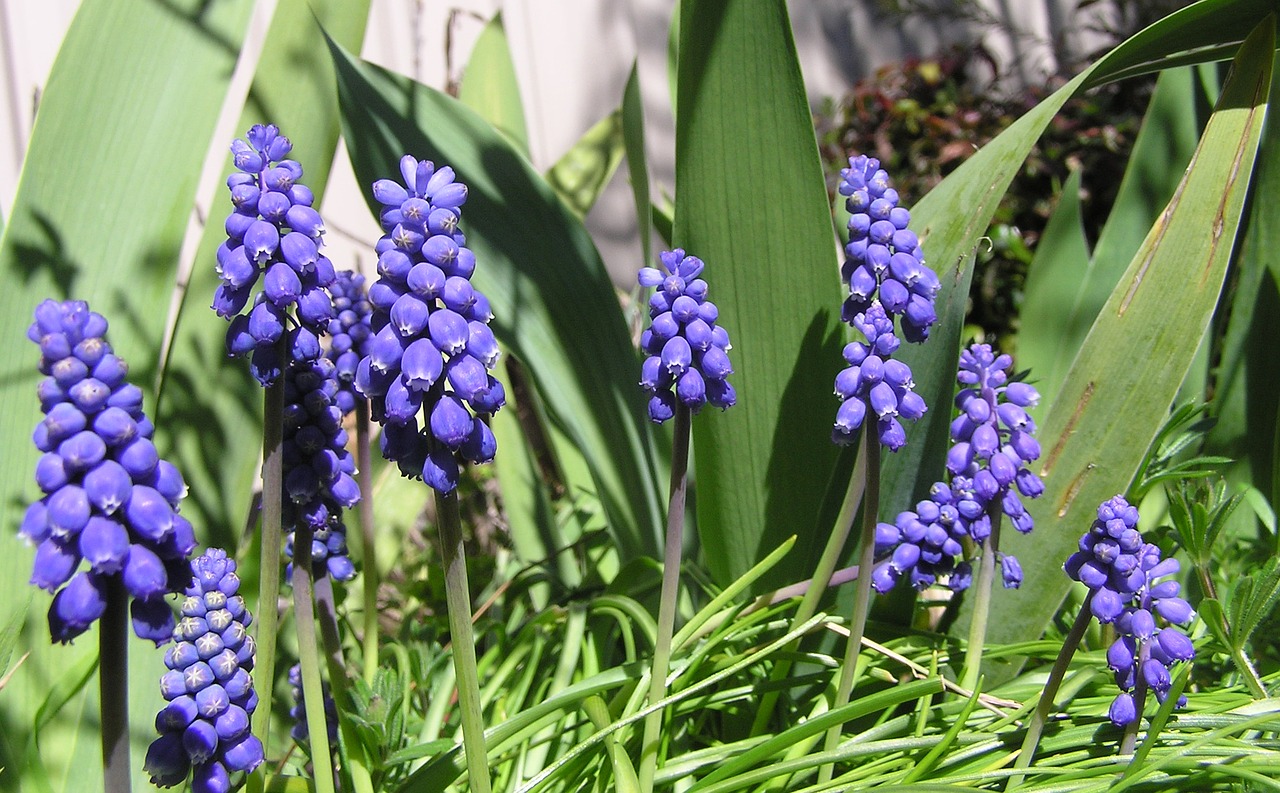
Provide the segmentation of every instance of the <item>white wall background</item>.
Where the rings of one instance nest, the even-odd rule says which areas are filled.
[[[647,143],[654,196],[670,193],[674,178],[674,135],[667,80],[667,37],[675,0],[374,0],[363,53],[366,58],[439,88],[458,78],[484,21],[502,9],[525,104],[532,160],[542,170],[554,163],[590,126],[618,106],[633,58],[638,59],[646,111]],[[893,0],[791,0],[789,9],[811,102],[845,93],[855,80],[907,55],[928,55],[949,44],[981,39],[996,56],[1000,69],[1016,80],[1033,84],[1061,71],[1103,40],[1089,29],[1112,13],[1108,3],[1093,4],[1086,17],[1073,11],[1078,0],[936,0],[928,5],[944,13],[905,17],[884,10]],[[9,214],[36,105],[63,34],[79,4],[78,0],[0,0],[0,47],[4,74],[0,84],[0,211]],[[323,210],[335,261],[363,260],[380,231],[367,213],[345,155],[340,149]],[[641,263],[624,164],[587,222],[616,280],[623,284]],[[260,0],[237,75],[247,85],[275,0]],[[220,179],[225,147],[219,144],[208,160],[206,188]],[[218,140],[230,140],[240,108],[228,105]],[[202,217],[221,214],[202,206]]]

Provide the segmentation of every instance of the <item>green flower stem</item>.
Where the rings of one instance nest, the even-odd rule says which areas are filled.
[[[982,545],[978,574],[973,588],[975,599],[968,635],[968,639],[963,671],[960,683],[962,687],[972,691],[976,689],[980,675],[990,604],[995,582],[995,560],[998,549],[1002,515],[999,504],[994,502],[987,507],[992,529],[990,535]]]
[[[468,769],[471,793],[490,793],[491,788],[484,734],[484,723],[479,691],[474,638],[471,620],[471,604],[457,492],[436,495],[438,529],[443,558],[448,615],[462,724],[464,749]]]
[[[364,601],[363,678],[369,684],[373,683],[379,660],[379,627],[377,603],[377,594],[379,586],[379,573],[376,557],[376,541],[374,525],[370,418],[368,401],[357,397],[355,418],[356,432],[357,475],[361,498],[358,508],[358,519],[362,543],[362,576]]]
[[[861,457],[866,458],[865,477],[865,495],[863,501],[863,517],[860,541],[859,569],[849,636],[832,710],[842,707],[850,701],[861,644],[870,607],[872,591],[871,586],[874,561],[875,530],[878,510],[880,478],[880,445],[874,435],[874,421],[869,418],[863,424]],[[842,724],[835,724],[827,731],[824,743],[824,751],[834,751],[842,734]],[[819,784],[831,781],[834,764],[825,764],[819,768]]]
[[[315,581],[315,603],[332,695],[338,704],[340,713],[350,711],[352,701],[348,692],[346,665],[342,648],[331,577],[325,575]],[[343,759],[343,771],[350,777],[352,789],[359,793],[374,793],[367,760],[362,750],[362,744],[354,733],[351,722],[339,717],[340,748]]]
[[[99,667],[102,753],[104,776],[104,790],[114,793],[129,793],[131,785],[128,709],[128,638],[129,620],[127,595],[120,575],[108,576],[107,607],[99,623]]]
[[[678,402],[676,406],[669,499],[657,636],[652,667],[648,700],[651,705],[663,699],[666,694],[666,679],[669,671],[671,646],[679,588],[679,578],[682,555],[683,529],[687,490],[687,476],[691,419],[688,407]],[[663,711],[656,710],[645,718],[639,775],[641,793],[652,793],[657,766]]]
[[[836,566],[843,557],[845,547],[864,494],[866,462],[865,455],[859,454],[834,526],[813,575],[804,591],[803,597],[789,626],[793,630],[815,614],[822,597],[836,570]],[[781,692],[781,688],[767,691],[762,698],[753,721],[751,736],[764,734]],[[789,659],[783,658],[777,661],[770,673],[770,682],[779,682],[786,678],[793,666]],[[793,645],[787,652],[796,650]]]
[[[284,382],[282,377],[265,389],[264,399],[262,520],[260,550],[255,669],[254,678],[262,706],[256,709],[252,719],[252,731],[261,741],[269,758],[271,717],[275,677],[276,639],[278,628],[280,580],[280,559],[282,543],[283,469],[282,447],[284,423]],[[262,790],[263,771],[251,775],[250,790]],[[287,355],[282,340],[281,353]]]
[[[294,529],[294,552],[292,578],[295,622],[301,670],[303,697],[307,704],[306,717],[316,793],[335,793],[334,776],[335,765],[332,761],[328,740],[315,620],[311,547],[313,536],[312,528],[303,520]]]
[[[1091,603],[1094,592],[1090,591],[1083,602],[1079,613],[1063,643],[1055,662],[1046,681],[1015,763],[1015,769],[1027,769],[1032,761],[1049,714],[1070,662],[1092,620]],[[1018,774],[1010,777],[1005,789],[1010,792],[1021,785],[1025,775]]]

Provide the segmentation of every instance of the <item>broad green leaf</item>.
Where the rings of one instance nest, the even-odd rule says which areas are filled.
[[[1271,210],[1270,198],[1280,187],[1280,119],[1271,113],[1264,128],[1242,234],[1233,260],[1234,296],[1220,306],[1219,314],[1226,320],[1225,337],[1221,342],[1220,361],[1213,384],[1214,402],[1210,408],[1217,421],[1206,440],[1205,452],[1230,457],[1235,461],[1222,471],[1230,483],[1264,495],[1274,500],[1277,494],[1272,487],[1276,469],[1273,448],[1280,408],[1280,376],[1274,358],[1280,321],[1280,267],[1272,253],[1280,243],[1280,221]],[[1233,519],[1230,533],[1240,536],[1251,536],[1256,522],[1253,511],[1240,511]]]
[[[1082,283],[1081,269],[1089,260],[1089,250],[1083,227],[1080,197],[1080,171],[1074,169],[1062,188],[1058,203],[1045,228],[1028,271],[1025,287],[1025,295],[1020,314],[1024,318],[1016,342],[1016,370],[1032,369],[1031,378],[1044,400],[1046,392],[1052,392],[1054,361],[1063,339],[1064,326],[1071,313],[1073,299]]]
[[[123,0],[83,4],[71,24],[45,87],[14,204],[0,248],[0,268],[11,287],[0,296],[0,336],[4,339],[0,396],[6,409],[0,419],[0,465],[5,490],[0,501],[0,624],[7,624],[30,603],[21,649],[32,653],[10,680],[0,701],[4,727],[0,742],[0,790],[18,790],[25,776],[24,747],[33,740],[34,715],[62,671],[95,661],[96,649],[92,633],[70,647],[50,646],[45,616],[50,600],[44,592],[28,599],[32,553],[12,532],[24,507],[39,495],[31,477],[37,455],[29,439],[40,414],[34,395],[36,348],[24,339],[36,303],[45,298],[86,300],[111,322],[108,338],[117,353],[132,365],[132,380],[145,390],[147,411],[154,411],[154,380],[181,243],[202,166],[252,4],[246,0],[210,4],[187,0],[164,4]],[[43,761],[53,790],[82,789],[100,774],[95,690],[73,697],[65,708],[48,709],[39,727]],[[134,769],[140,784],[142,750],[152,725],[159,656],[136,642],[129,681],[133,691]]]
[[[547,182],[573,213],[580,219],[585,217],[613,176],[624,155],[624,134],[621,110],[616,110],[592,126],[573,147],[560,158],[546,174]]]
[[[451,165],[470,188],[463,226],[480,263],[473,280],[492,302],[495,334],[526,365],[552,420],[566,432],[589,461],[599,494],[624,557],[656,553],[660,543],[664,464],[657,460],[640,390],[635,385],[639,364],[607,273],[585,229],[563,206],[546,183],[494,129],[465,106],[439,92],[354,58],[335,45],[331,50],[337,70],[346,136],[356,174],[364,184],[396,173],[398,160],[405,152]]]
[[[474,46],[459,87],[458,99],[492,124],[516,149],[527,157],[529,150],[526,121],[518,83],[501,12],[498,12],[482,31]]]
[[[25,758],[25,770],[19,773],[19,783],[24,775],[43,791],[50,791],[54,788],[72,790],[83,783],[84,766],[57,767],[51,775],[41,745],[41,737],[46,727],[74,700],[80,699],[80,707],[88,710],[84,698],[77,696],[85,690],[98,666],[96,653],[83,653],[75,662],[50,672],[53,683],[41,691],[46,694],[32,717]],[[86,730],[71,734],[70,741],[90,749],[96,748],[91,731]],[[101,769],[100,754],[97,768]],[[89,633],[96,638],[96,630]]]
[[[540,474],[534,452],[522,429],[520,416],[536,422],[536,415],[530,406],[519,404],[520,396],[511,389],[507,391],[508,409],[500,411],[491,418],[490,426],[503,453],[495,457],[494,463],[503,500],[503,507],[513,547],[518,558],[526,564],[545,562],[550,570],[555,570],[560,559],[557,553],[563,544],[559,535],[550,489]],[[551,594],[545,584],[532,587],[530,596],[539,608],[545,606]]]
[[[1140,245],[1146,232],[1172,195],[1185,163],[1189,161],[1198,135],[1193,99],[1196,88],[1190,67],[1161,73],[1133,149],[1110,215],[1099,238],[1096,250],[1091,259],[1080,231],[1078,240],[1065,241],[1047,228],[1029,272],[1022,314],[1025,318],[1019,335],[1016,359],[1018,369],[1031,369],[1031,377],[1041,394],[1041,406],[1034,414],[1040,420],[1053,402],[1062,379],[1098,313]],[[1077,214],[1076,223],[1079,230],[1078,199],[1073,199]]]
[[[622,107],[623,136],[627,165],[634,198],[644,262],[650,267],[653,261],[652,244],[653,215],[650,194],[650,183],[645,146],[643,102],[641,95],[637,62],[633,61],[632,68],[624,92]]]
[[[816,562],[829,526],[818,526],[818,515],[838,450],[829,439],[837,402],[830,396],[832,379],[841,366],[842,335],[837,324],[841,297],[823,176],[785,5],[781,0],[724,4],[686,0],[681,5],[676,177],[675,244],[705,261],[710,300],[720,309],[719,322],[730,334],[738,405],[725,412],[706,410],[694,420],[698,526],[705,558],[717,582],[733,582],[791,534],[799,535],[798,550],[754,585],[758,591],[806,578]]]
[[[1042,428],[1044,495],[1030,506],[1037,528],[1028,538],[1006,544],[1024,562],[1025,582],[1021,593],[993,599],[988,641],[999,643],[1038,636],[1067,592],[1070,583],[1060,569],[1100,502],[1125,489],[1152,438],[1157,434],[1217,301],[1238,226],[1264,118],[1274,46],[1274,23],[1268,18],[1239,50],[1232,72],[1181,185],[1102,310],[1069,372]]]
[[[190,488],[184,510],[205,542],[233,547],[247,524],[253,523],[249,508],[261,456],[262,390],[250,377],[246,360],[227,358],[225,347],[226,322],[208,307],[219,282],[214,270],[217,249],[226,239],[222,221],[231,208],[225,185],[220,182],[205,203],[211,210],[183,299],[161,386],[157,426],[199,428],[165,437],[162,450],[182,471]],[[234,134],[242,138],[253,124],[276,124],[294,145],[291,155],[304,169],[302,182],[316,194],[318,207],[330,172],[339,131],[331,68],[319,24],[338,32],[345,45],[358,47],[363,37],[369,2],[282,0],[276,8],[246,103]],[[352,269],[356,263],[335,261],[335,268]],[[229,153],[222,173],[234,171]],[[217,142],[219,147],[228,152],[231,140]],[[247,591],[254,591],[255,581],[246,581]]]

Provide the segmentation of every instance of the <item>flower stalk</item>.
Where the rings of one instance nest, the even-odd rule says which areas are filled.
[[[438,529],[444,571],[452,654],[457,682],[457,692],[461,713],[464,748],[471,791],[475,793],[489,793],[491,789],[484,733],[484,722],[479,691],[474,638],[471,617],[472,611],[458,498],[455,489],[445,493],[436,490],[436,501]]]
[[[295,623],[299,652],[304,700],[313,703],[323,703],[323,686],[321,677],[315,615],[311,545],[313,532],[312,527],[305,521],[300,521],[295,528],[294,557],[292,576]],[[332,762],[323,706],[307,708],[307,721],[315,783],[317,793],[333,793],[335,788],[333,771],[336,765]]]
[[[99,665],[102,755],[104,774],[104,789],[111,792],[129,793],[131,786],[128,710],[128,659],[127,634],[129,622],[126,592],[120,577],[112,576],[107,585],[106,610],[101,619],[99,630]]]
[[[1055,699],[1071,660],[1079,646],[1092,619],[1091,604],[1093,593],[1089,592],[1085,599],[1075,621],[1067,635],[1046,681],[1015,762],[1015,768],[1021,770],[1030,766]],[[1020,786],[1024,778],[1022,773],[1010,777],[1005,789],[1010,792]]]
[[[263,488],[256,640],[257,644],[256,679],[262,702],[273,702],[276,653],[276,637],[278,630],[281,556],[282,542],[283,471],[284,381],[279,379],[264,389],[264,427],[262,480]],[[254,713],[253,732],[270,752],[271,707],[261,707]]]
[[[880,443],[871,437],[871,426],[864,426],[862,434],[862,456],[867,460],[865,470],[866,482],[863,501],[863,517],[860,538],[859,571],[870,571],[874,564],[876,531],[880,483]],[[855,681],[856,667],[872,597],[872,576],[860,573],[855,586],[855,595],[849,635],[832,711],[849,703]],[[835,724],[826,732],[823,751],[830,752],[837,748],[842,730],[842,724]],[[832,779],[834,764],[826,764],[819,769],[819,783],[824,784]]]
[[[676,608],[679,592],[679,577],[682,557],[683,531],[687,489],[687,478],[691,417],[689,407],[679,402],[675,410],[674,436],[666,536],[656,643],[650,677],[650,687],[648,700],[651,704],[662,700],[666,695]],[[642,793],[651,793],[659,754],[663,711],[657,710],[645,718],[639,779]]]
[[[992,502],[987,509],[991,524],[991,533],[982,546],[977,577],[975,583],[975,602],[969,628],[965,660],[960,685],[968,690],[975,690],[979,681],[991,600],[995,582],[996,561],[1002,517],[998,503]]]

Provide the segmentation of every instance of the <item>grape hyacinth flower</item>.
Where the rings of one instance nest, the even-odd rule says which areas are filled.
[[[1038,404],[1039,396],[1034,387],[1022,382],[1008,382],[1013,360],[1008,354],[996,355],[988,344],[974,344],[961,353],[957,379],[963,387],[955,401],[960,413],[950,426],[954,443],[947,455],[947,469],[954,474],[972,477],[977,491],[985,503],[999,502],[1001,509],[1019,532],[1028,533],[1033,527],[1033,521],[1020,497],[1035,498],[1044,492],[1043,481],[1027,466],[1040,457],[1040,447],[1034,436],[1036,425],[1025,409]],[[984,537],[974,536],[975,541],[982,541]]]
[[[937,318],[933,304],[940,285],[937,275],[925,264],[918,237],[908,227],[910,215],[877,159],[861,155],[849,157],[849,167],[842,170],[837,192],[847,197],[849,240],[845,247],[846,258],[841,275],[851,290],[841,310],[844,322],[853,323],[856,316],[866,312],[878,299],[890,317],[901,317],[903,334],[908,342],[924,342]]]
[[[289,669],[288,680],[291,688],[294,704],[290,707],[289,714],[294,721],[289,734],[299,744],[306,742],[308,737],[305,700],[303,693],[301,665],[296,663]],[[338,737],[338,716],[336,703],[330,694],[329,684],[327,682],[322,685],[326,726],[330,744],[336,743]]]
[[[843,402],[838,411],[832,436],[833,442],[842,445],[852,444],[857,429],[864,423],[868,409],[873,413],[880,444],[895,452],[906,443],[905,431],[899,419],[917,420],[926,412],[925,401],[915,393],[911,370],[907,364],[891,357],[901,344],[895,333],[892,321],[878,301],[853,318],[853,325],[865,337],[866,342],[850,342],[844,349],[844,358],[850,365],[835,378],[835,393]]]
[[[699,277],[704,268],[704,261],[679,249],[660,253],[661,269],[646,267],[639,270],[638,281],[641,286],[658,288],[649,301],[650,326],[642,333],[640,347],[647,355],[642,367],[641,385],[651,396],[648,406],[649,418],[656,423],[662,423],[674,417],[677,399],[695,414],[707,403],[725,410],[736,403],[736,392],[726,379],[733,371],[727,353],[731,347],[727,330],[716,324],[719,309],[707,299],[708,284]]]
[[[1181,596],[1178,581],[1162,580],[1180,571],[1176,559],[1162,559],[1159,547],[1145,542],[1138,530],[1139,511],[1118,495],[1099,506],[1096,519],[1064,566],[1068,576],[1090,588],[1090,612],[1101,622],[1115,625],[1117,637],[1107,652],[1108,663],[1121,690],[1109,709],[1109,719],[1120,728],[1137,721],[1146,689],[1154,690],[1159,701],[1163,703],[1171,689],[1171,668],[1176,662],[1193,660],[1195,653],[1191,640],[1175,625],[1185,625],[1195,616],[1189,603]]]
[[[176,466],[160,458],[151,439],[154,428],[142,409],[142,390],[126,381],[128,368],[105,339],[109,323],[82,302],[45,300],[35,309],[35,320],[26,335],[41,347],[40,372],[46,376],[37,388],[45,418],[37,425],[32,439],[42,453],[34,477],[45,495],[27,509],[19,532],[36,547],[31,583],[55,594],[47,616],[53,640],[65,644],[81,634],[106,611],[109,583],[117,576],[130,596],[133,630],[139,637],[163,644],[173,631],[174,619],[164,596],[184,589],[189,575],[186,561],[196,545],[193,527],[177,512],[187,488]]]
[[[369,288],[374,334],[356,372],[356,388],[370,399],[372,417],[384,425],[381,444],[384,457],[397,462],[404,475],[421,477],[441,494],[455,490],[459,476],[459,460],[482,464],[493,459],[497,442],[484,419],[505,404],[505,389],[489,372],[497,363],[499,348],[488,325],[492,316],[487,298],[470,283],[477,262],[457,224],[468,192],[449,166],[436,169],[433,163],[407,155],[399,162],[404,185],[388,179],[377,180],[372,191],[383,208],[380,220],[385,233],[377,243],[379,280]]]
[[[247,629],[252,620],[240,595],[235,561],[220,549],[211,548],[191,562],[192,581],[182,605],[182,618],[172,633],[176,644],[165,652],[166,672],[161,679],[161,692],[168,704],[155,717],[159,736],[149,747],[144,765],[154,784],[164,788],[182,784],[190,773],[193,793],[220,793],[231,789],[231,774],[251,771],[264,761],[262,742],[250,732],[250,717],[259,702],[249,673],[253,669],[255,644]]]
[[[320,253],[324,228],[311,191],[299,182],[303,173],[301,164],[287,158],[293,144],[273,125],[254,125],[247,134],[247,140],[235,139],[231,147],[237,171],[226,180],[234,206],[224,225],[229,238],[217,250],[217,272],[221,280],[212,304],[217,314],[231,321],[227,334],[227,351],[232,356],[249,355],[252,374],[264,387],[276,381],[286,362],[281,360],[276,346],[282,337],[287,339],[290,360],[309,360],[320,356],[319,338],[333,314],[332,301],[326,288],[336,279],[331,261]],[[253,295],[261,275],[263,290]]]
[[[285,500],[282,519],[285,527],[305,522],[313,529],[312,568],[317,575],[327,574],[338,580],[350,580],[356,572],[346,549],[346,530],[340,518],[342,509],[354,506],[362,497],[354,478],[355,462],[346,448],[348,437],[342,426],[342,413],[335,401],[340,388],[335,364],[326,358],[291,363],[286,370],[284,385],[285,396],[283,454]],[[293,536],[290,531],[285,554],[292,559]]]
[[[324,355],[336,365],[336,374],[339,386],[335,400],[344,417],[355,409],[356,401],[365,399],[354,387],[356,371],[361,359],[369,353],[369,342],[372,337],[370,325],[372,307],[369,301],[364,276],[348,270],[340,270],[329,288],[333,303],[334,317],[327,323],[330,343]]]

